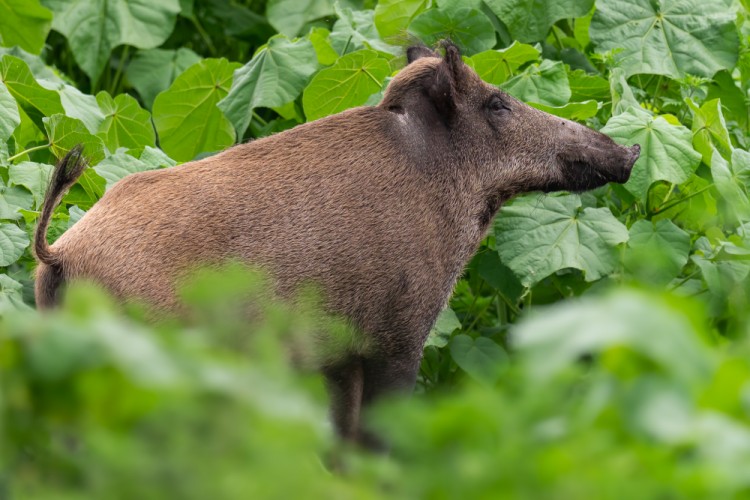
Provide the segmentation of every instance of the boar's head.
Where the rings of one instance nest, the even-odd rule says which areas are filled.
[[[581,191],[598,187],[612,181],[621,183],[627,181],[640,152],[640,146],[622,147],[605,135],[582,125],[538,110],[523,103],[494,86],[483,82],[475,71],[464,63],[456,46],[446,42],[444,58],[426,47],[410,47],[407,52],[408,65],[392,81],[380,106],[399,115],[398,121],[407,131],[408,143],[415,159],[432,169],[470,169],[477,181],[475,187],[501,202],[519,193],[533,191],[547,192],[560,190]]]

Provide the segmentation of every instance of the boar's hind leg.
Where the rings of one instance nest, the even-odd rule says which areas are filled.
[[[366,412],[368,407],[379,400],[382,396],[404,394],[410,394],[415,386],[421,359],[421,351],[414,353],[384,353],[380,356],[363,359],[363,377],[362,412]],[[377,436],[360,426],[358,441],[367,448],[381,450],[386,449],[386,444]]]
[[[346,441],[357,441],[359,436],[359,423],[363,389],[363,371],[361,358],[351,357],[345,361],[332,366],[326,367],[323,371],[331,401],[331,416],[337,434]]]

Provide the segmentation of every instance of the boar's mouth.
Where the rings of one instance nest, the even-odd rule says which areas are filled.
[[[577,192],[597,188],[609,182],[624,183],[628,181],[634,165],[640,155],[640,144],[629,147],[615,146],[615,148],[608,148],[588,150],[573,149],[561,151],[557,156],[557,160],[561,173],[560,180],[552,183],[549,190],[565,190]]]

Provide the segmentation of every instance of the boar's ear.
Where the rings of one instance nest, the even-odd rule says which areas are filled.
[[[425,46],[420,45],[416,45],[408,48],[406,52],[407,59],[407,63],[410,64],[416,60],[425,57],[438,57],[440,55]]]
[[[451,120],[457,112],[457,90],[459,81],[464,64],[461,58],[459,50],[455,45],[446,41],[443,45],[445,49],[445,56],[443,60],[436,68],[433,76],[428,84],[427,92],[436,109],[444,119]]]

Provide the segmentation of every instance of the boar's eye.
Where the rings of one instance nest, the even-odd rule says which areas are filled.
[[[510,109],[504,101],[500,97],[495,95],[488,102],[487,106],[489,110],[495,113],[505,113],[510,111]]]

